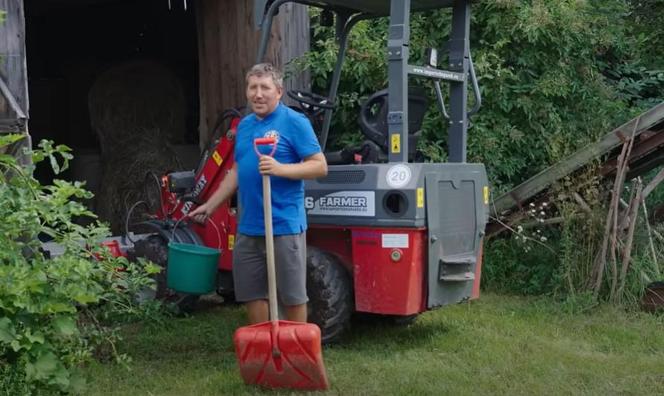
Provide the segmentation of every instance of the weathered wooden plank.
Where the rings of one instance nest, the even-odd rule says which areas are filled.
[[[32,144],[28,131],[27,119],[29,114],[29,110],[25,40],[25,22],[23,0],[0,0],[0,9],[6,12],[4,23],[0,23],[0,77],[3,81],[5,93],[0,95],[4,97],[0,105],[0,133],[26,133],[26,138],[9,147],[8,151],[17,157],[19,164],[26,165],[31,162],[31,156],[23,153],[23,148],[31,148]]]
[[[297,72],[291,67],[287,65],[290,61],[302,55],[308,51],[310,47],[309,26],[309,17],[307,7],[302,5],[289,3],[283,6],[280,12],[281,17],[279,25],[280,34],[283,39],[280,46],[281,50],[280,54],[281,58],[280,64],[285,65],[287,76],[285,83],[285,90],[298,90],[311,91],[310,78],[310,73],[307,71]]]
[[[0,0],[0,9],[6,12],[4,23],[0,24],[0,75],[6,83],[13,98],[9,98],[5,97],[5,110],[0,114],[0,118],[7,119],[11,119],[27,117],[28,109],[27,72],[25,53],[25,22],[23,4],[23,0]],[[17,114],[9,109],[17,106],[22,110]]]
[[[254,64],[261,33],[254,28],[253,0],[199,0],[196,4],[196,14],[198,29],[200,105],[200,140],[203,144],[207,142],[219,114],[228,108],[242,106],[246,104],[244,81],[244,76],[249,67]],[[281,68],[291,59],[304,53],[309,47],[308,31],[309,21],[306,6],[289,4],[283,6],[272,28],[271,42],[267,52],[267,60]],[[308,88],[308,75],[304,73],[286,81],[286,89]]]
[[[498,216],[505,211],[516,207],[546,188],[556,181],[587,164],[591,160],[609,152],[623,143],[625,138],[629,138],[636,127],[635,137],[664,120],[664,102],[603,136],[597,143],[591,144],[579,150],[566,159],[544,170],[510,191],[497,198],[495,202],[495,211]]]
[[[8,102],[4,97],[4,95],[0,95],[0,120],[3,119],[3,115],[9,114],[10,109],[9,106]]]

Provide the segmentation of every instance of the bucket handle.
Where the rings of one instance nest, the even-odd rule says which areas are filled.
[[[209,218],[207,218],[207,221],[212,225],[216,232],[218,239],[218,245],[217,249],[220,250],[222,249],[221,233],[217,225]],[[175,223],[171,236],[171,240],[175,240],[175,232],[180,223],[181,222],[186,219],[188,218],[186,216],[181,218]]]

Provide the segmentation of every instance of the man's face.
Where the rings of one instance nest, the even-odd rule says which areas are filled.
[[[255,76],[250,76],[247,83],[246,96],[253,112],[260,118],[264,118],[275,110],[282,96],[283,91],[282,88],[278,88],[269,74],[261,77]]]

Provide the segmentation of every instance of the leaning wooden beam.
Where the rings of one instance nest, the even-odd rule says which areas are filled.
[[[619,199],[618,186],[621,179],[621,173],[617,171],[611,197],[611,201],[606,218],[602,243],[600,251],[596,257],[592,274],[593,280],[591,282],[593,290],[593,298],[597,300],[604,276],[606,264],[606,256],[608,251],[610,238],[612,234],[612,227],[614,216],[617,216],[614,210],[617,206],[616,203]],[[628,149],[628,143],[625,143],[619,158],[619,163],[618,168],[621,168],[622,162]]]
[[[643,200],[645,200],[648,195],[664,180],[664,167],[649,183],[644,189],[643,192]]]
[[[546,188],[556,181],[587,164],[590,160],[607,153],[625,142],[635,129],[635,137],[664,120],[664,102],[603,136],[597,143],[591,144],[581,149],[566,159],[546,169],[510,191],[497,198],[495,202],[495,216],[499,216],[505,211],[519,206],[533,196]]]
[[[0,75],[0,92],[12,109],[16,114],[18,119],[25,119],[26,115],[25,114],[18,103],[18,102],[12,93],[2,77]]]
[[[631,261],[631,255],[633,244],[633,240],[638,214],[639,205],[642,200],[642,189],[643,187],[639,179],[637,182],[637,188],[633,204],[630,209],[629,215],[631,220],[630,220],[626,243],[622,259],[622,266],[620,276],[620,285],[616,297],[620,302],[626,282],[628,269],[629,269]]]
[[[661,276],[659,268],[659,265],[656,251],[653,238],[653,232],[652,228],[650,224],[649,216],[647,206],[645,200],[644,192],[642,192],[642,197],[643,201],[642,204],[644,216],[644,221],[646,225],[646,228],[648,235],[650,251],[653,261],[653,266],[654,272],[657,278]],[[661,173],[664,174],[664,169]],[[641,179],[639,176],[639,182]]]

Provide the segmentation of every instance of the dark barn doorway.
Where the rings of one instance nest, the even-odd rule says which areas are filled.
[[[198,119],[199,113],[197,32],[193,0],[187,4],[181,0],[25,0],[27,62],[31,105],[30,132],[36,145],[42,138],[71,146],[75,158],[69,170],[58,178],[87,181],[88,188],[97,196],[89,206],[114,227],[117,215],[135,200],[131,190],[143,181],[145,172],[151,169],[157,172],[178,166],[193,169],[198,153]],[[40,166],[35,173],[41,182],[50,183],[54,176],[47,166]]]

